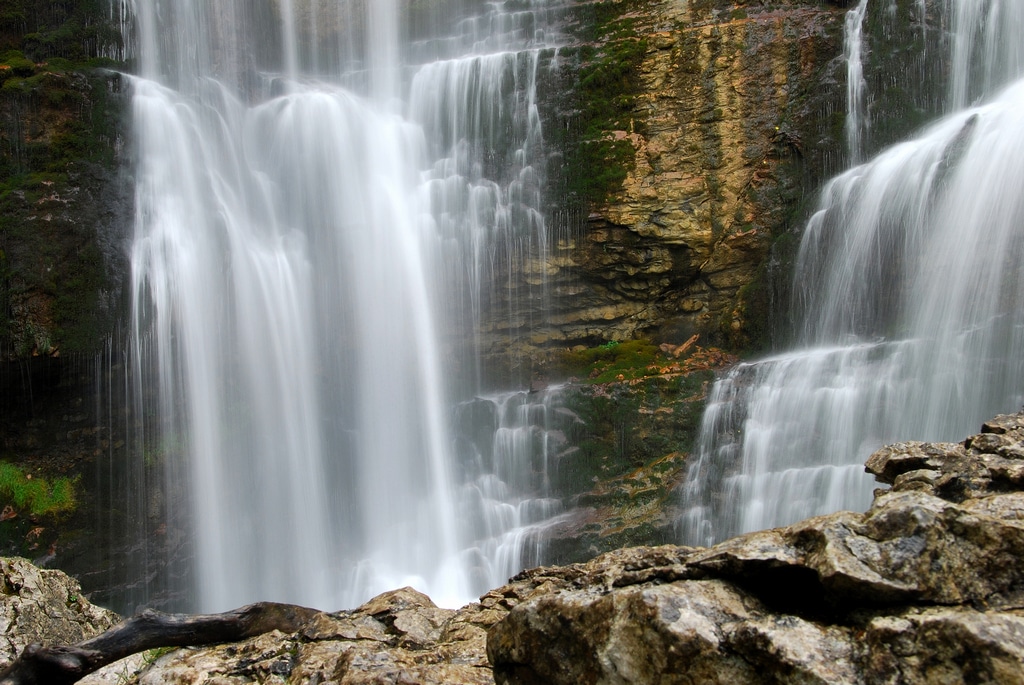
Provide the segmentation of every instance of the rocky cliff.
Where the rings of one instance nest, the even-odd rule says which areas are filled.
[[[122,682],[151,683],[572,683],[816,683],[829,684],[1024,683],[1024,439],[1024,413],[993,418],[976,434],[957,444],[898,443],[877,451],[866,466],[884,484],[867,513],[838,512],[783,528],[744,535],[711,548],[667,546],[621,549],[583,564],[527,570],[459,611],[438,608],[425,596],[409,588],[383,594],[355,610],[318,614],[295,634],[270,633],[238,644],[151,654],[92,677],[97,683],[117,672]],[[75,588],[55,572],[38,572],[20,561],[5,561],[2,609],[7,659],[30,638],[61,643],[102,628],[110,619],[84,605]],[[11,641],[13,617],[51,616],[28,636]],[[55,582],[57,590],[39,590],[41,578]]]
[[[122,112],[125,105],[121,77],[105,68],[117,63],[108,57],[120,50],[120,37],[111,26],[109,6],[93,1],[54,3],[20,0],[4,3],[0,11],[0,362],[81,352],[94,354],[120,314],[120,281],[126,272],[122,239],[129,224],[130,186],[118,175],[126,134]]]
[[[765,342],[771,289],[768,260],[770,248],[801,217],[800,207],[816,185],[841,163],[845,89],[842,56],[843,3],[799,2],[682,2],[675,0],[615,0],[601,3],[579,3],[570,32],[579,42],[559,52],[565,96],[547,105],[545,136],[556,151],[550,162],[555,243],[544,264],[527,265],[525,281],[547,278],[548,314],[531,331],[527,344],[539,346],[588,344],[647,335],[681,341],[699,332],[709,341],[743,350]],[[490,347],[497,350],[510,325],[507,319],[490,323]],[[509,296],[527,303],[522,291]]]
[[[705,342],[745,351],[766,344],[773,304],[786,280],[783,260],[817,186],[843,165],[846,81],[842,36],[847,0],[578,0],[562,12],[567,45],[546,55],[540,79],[541,111],[549,157],[547,166],[550,246],[521,265],[513,278],[501,272],[485,313],[481,342],[485,355],[502,363],[539,350],[646,336],[680,342],[699,332]],[[11,0],[0,13],[0,199],[0,353],[6,359],[94,350],[122,310],[118,279],[124,276],[123,237],[130,220],[130,185],[116,175],[125,142],[120,78],[93,68],[104,60],[126,54],[106,1],[90,0],[57,3]],[[866,76],[871,90],[872,125],[865,143],[867,153],[893,141],[941,111],[942,60],[928,57],[944,39],[938,2],[902,0],[869,6]],[[928,6],[926,22],[917,13]]]
[[[520,576],[537,588],[549,587],[511,609],[509,616],[489,632],[488,652],[499,683],[968,683],[1024,683],[1024,615],[1021,611],[1024,485],[1024,414],[997,417],[961,444],[900,443],[883,449],[871,456],[866,468],[891,488],[878,490],[871,508],[864,514],[842,512],[811,519],[786,528],[744,535],[708,549],[668,547],[615,552],[572,571],[539,569]]]
[[[132,182],[122,174],[129,140],[124,125],[127,88],[123,77],[111,70],[123,54],[120,34],[111,19],[112,4],[104,0],[8,0],[0,3],[0,455],[36,483],[53,478],[75,479],[96,454],[111,452],[118,441],[99,416],[97,354],[109,341],[124,307],[122,282],[128,275],[124,238],[130,226]],[[11,497],[10,478],[3,486],[0,547],[5,552],[51,558],[57,546],[56,518],[65,524],[66,510],[55,516],[32,511],[23,497]],[[80,525],[83,530],[96,529],[95,516]],[[77,487],[73,501],[87,501]]]

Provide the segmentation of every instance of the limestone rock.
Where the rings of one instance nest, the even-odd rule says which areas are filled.
[[[572,102],[551,104],[545,118],[568,130],[576,129],[581,112],[604,101],[631,104],[619,121],[595,121],[594,139],[566,142],[574,149],[606,141],[621,151],[601,165],[622,172],[623,182],[605,199],[588,198],[576,219],[569,197],[555,199],[559,206],[552,230],[561,236],[544,255],[544,267],[523,266],[508,279],[507,293],[497,292],[482,330],[483,349],[501,355],[510,333],[530,325],[530,346],[590,344],[595,340],[624,340],[667,329],[683,339],[695,333],[717,345],[748,346],[764,325],[769,285],[763,278],[771,242],[788,229],[804,193],[802,187],[828,177],[836,158],[831,113],[843,108],[842,37],[844,10],[826,3],[795,0],[732,3],[644,0],[598,2],[604,21],[581,32],[578,45],[560,51],[560,64],[577,73],[622,53],[638,56],[634,75],[622,81],[632,93],[583,89],[569,74],[564,90],[582,90]],[[528,283],[541,270],[546,276],[547,310],[509,322],[509,305],[530,302]],[[553,177],[595,174],[594,168],[554,167],[548,170]],[[573,63],[574,49],[581,47],[581,59]],[[556,158],[572,154],[565,149]]]
[[[509,617],[489,630],[488,651],[498,683],[937,683],[1024,683],[1024,496],[1015,479],[1001,475],[1024,445],[1023,413],[987,421],[981,433],[958,444],[901,443],[881,449],[868,460],[868,469],[893,488],[877,491],[873,506],[864,514],[842,512],[810,519],[788,527],[744,535],[707,549],[669,547],[608,554],[580,567],[568,583],[565,571],[522,574],[514,582],[529,582],[534,594],[515,592],[523,600],[510,607]]]
[[[39,643],[49,646],[73,644],[89,638],[108,629],[120,620],[116,614],[91,604],[82,596],[79,583],[62,572],[37,568],[23,558],[0,558],[0,656],[0,662],[11,662],[28,644]]]
[[[505,615],[506,610],[495,611],[485,603],[473,604],[456,611],[437,608],[428,597],[408,587],[380,595],[355,610],[318,614],[295,634],[270,633],[233,645],[177,650],[144,667],[133,682],[143,685],[167,683],[335,683],[346,685],[414,683],[421,684],[485,685],[494,682],[485,655],[486,629]]]

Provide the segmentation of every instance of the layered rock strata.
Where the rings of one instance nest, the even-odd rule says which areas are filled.
[[[676,683],[827,683],[831,684],[1024,683],[1024,413],[997,417],[983,425],[982,432],[958,444],[899,443],[877,451],[868,462],[868,470],[890,488],[880,489],[867,513],[839,512],[778,529],[744,535],[708,549],[673,546],[621,549],[582,564],[529,570],[459,611],[438,608],[425,596],[408,588],[381,595],[355,610],[318,614],[295,634],[271,633],[237,644],[150,655],[120,669],[121,682],[152,683]],[[58,582],[46,592],[22,578],[60,579],[62,573],[33,571],[27,562],[4,560],[4,655],[10,657],[28,641],[72,642],[109,624],[109,615],[86,606],[73,583]],[[41,624],[15,623],[30,615],[51,617]]]
[[[669,0],[619,0],[599,4],[576,31],[581,43],[561,51],[558,58],[575,82],[565,99],[545,113],[545,137],[557,152],[548,169],[553,181],[553,234],[558,236],[540,262],[526,265],[520,277],[526,284],[506,295],[521,306],[529,302],[528,285],[543,282],[547,310],[520,319],[535,322],[526,343],[537,346],[588,344],[647,335],[684,339],[697,332],[713,343],[744,349],[764,339],[771,296],[766,264],[772,244],[800,218],[800,206],[816,184],[838,169],[842,156],[843,83],[842,44],[843,8],[822,2],[681,2]],[[498,291],[498,314],[485,322],[484,349],[500,350],[520,322],[505,315],[509,307]]]

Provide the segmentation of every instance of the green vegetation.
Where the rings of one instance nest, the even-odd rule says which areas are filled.
[[[0,80],[5,80],[12,77],[27,77],[33,75],[36,70],[35,64],[26,58],[22,52],[17,50],[11,50],[4,53],[0,61]]]
[[[658,348],[648,340],[633,340],[621,343],[612,341],[597,347],[572,351],[568,350],[562,352],[556,362],[560,368],[566,375],[578,377],[585,382],[602,383],[635,379],[650,375],[648,369],[655,361],[659,352]]]
[[[619,189],[633,163],[635,151],[627,134],[637,132],[642,123],[637,116],[638,96],[642,90],[641,69],[649,44],[637,31],[636,20],[631,14],[649,3],[642,1],[612,0],[608,2],[586,4],[579,8],[582,47],[560,53],[560,59],[568,58],[575,79],[560,107],[571,114],[553,134],[554,142],[562,151],[561,187],[555,195],[570,203],[586,206],[602,202]]]
[[[553,370],[564,376],[574,378],[581,384],[603,384],[628,382],[632,385],[641,380],[657,377],[687,376],[699,372],[717,369],[734,362],[735,358],[718,349],[695,346],[696,338],[679,348],[663,350],[647,339],[639,339],[622,342],[610,341],[595,347],[560,351],[553,360]]]
[[[679,359],[674,356],[675,350],[663,351],[646,339],[619,343],[611,342],[596,347],[563,352],[555,362],[561,372],[580,379],[567,390],[565,404],[581,419],[568,437],[578,449],[572,458],[567,460],[555,480],[559,492],[578,493],[588,490],[598,481],[613,478],[672,453],[686,451],[696,431],[703,408],[706,385],[713,380],[715,370],[735,361],[733,357],[713,348],[707,349],[696,346],[682,346]]]
[[[557,491],[571,495],[590,491],[598,483],[622,477],[635,469],[644,467],[670,454],[683,453],[689,450],[697,430],[704,405],[706,385],[715,377],[712,370],[701,370],[686,375],[654,376],[601,386],[580,385],[572,386],[566,395],[565,404],[580,417],[581,421],[570,440],[578,448],[571,456],[562,460],[553,482]],[[629,494],[620,491],[621,503],[628,501]]]
[[[671,519],[663,514],[671,505],[672,493],[684,475],[689,452],[698,432],[710,384],[718,370],[737,360],[719,349],[698,347],[695,338],[680,346],[656,346],[649,340],[610,342],[590,348],[563,352],[556,361],[561,371],[581,377],[562,390],[563,415],[574,419],[558,426],[567,440],[558,457],[554,472],[549,474],[552,491],[578,506],[594,512],[573,534],[555,538],[546,553],[553,564],[580,561],[621,545],[670,543],[673,534]]]
[[[22,50],[30,61],[38,62],[56,57],[79,62],[100,56],[122,43],[118,29],[109,22],[109,4],[107,0],[0,0],[0,50],[15,49]]]
[[[115,65],[104,56],[120,49],[120,34],[109,20],[109,6],[105,0],[0,0],[0,353],[5,357],[62,352],[92,352],[106,333],[108,318],[102,310],[104,293],[112,291],[106,261],[95,232],[112,209],[105,195],[115,167],[124,105],[119,76],[99,68]]]
[[[25,473],[22,469],[8,462],[0,462],[0,502],[5,502],[13,507],[15,511],[22,510],[32,515],[56,514],[72,510],[76,503],[73,480],[61,476],[51,481]]]

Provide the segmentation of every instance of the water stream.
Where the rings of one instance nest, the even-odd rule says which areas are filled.
[[[949,0],[935,5],[952,33],[948,106],[950,114],[919,134],[827,183],[817,209],[804,231],[794,281],[796,318],[802,325],[795,350],[739,366],[716,384],[703,420],[699,450],[681,492],[689,509],[681,524],[686,541],[705,545],[741,532],[791,523],[804,517],[842,509],[864,510],[874,484],[863,472],[863,462],[873,449],[893,440],[955,440],[972,431],[989,415],[1018,409],[1024,400],[1024,200],[1019,190],[1024,180],[1024,5],[1014,0],[984,2]],[[851,116],[863,116],[864,94],[851,89]]]
[[[548,18],[557,1],[534,0],[507,11],[494,2],[451,2],[432,22],[449,30],[412,34],[402,20],[410,10],[394,0],[134,0],[140,72],[133,80],[132,110],[138,150],[135,168],[137,214],[131,252],[133,288],[133,358],[137,414],[148,417],[139,444],[168,483],[188,483],[185,503],[195,557],[191,605],[204,610],[226,609],[259,599],[292,602],[330,609],[351,606],[381,591],[412,584],[442,605],[461,605],[492,585],[495,574],[478,569],[523,517],[471,531],[457,520],[466,488],[456,472],[450,409],[460,391],[447,364],[452,340],[473,340],[496,259],[520,259],[547,244],[541,206],[543,137],[534,94],[540,51],[558,38]],[[489,501],[502,509],[501,473],[478,473]]]

